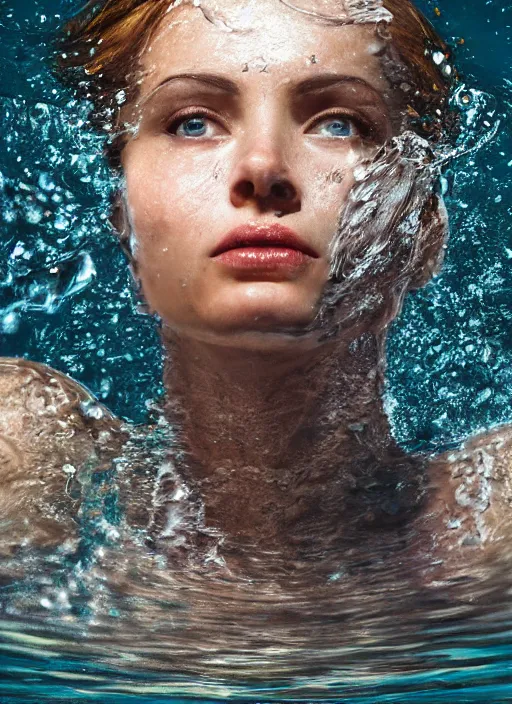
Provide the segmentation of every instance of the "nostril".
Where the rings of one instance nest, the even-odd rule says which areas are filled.
[[[289,200],[293,199],[295,195],[295,191],[291,185],[287,183],[282,182],[278,182],[273,184],[271,188],[271,195],[278,199],[285,200]]]
[[[250,178],[245,177],[238,180],[233,186],[231,193],[231,202],[239,208],[251,202],[258,205],[259,209],[271,209],[277,211],[282,211],[288,213],[300,209],[300,200],[298,192],[290,180],[283,178],[268,178],[264,177],[258,178]]]
[[[255,192],[255,188],[253,184],[249,181],[244,181],[239,184],[237,189],[240,196],[245,199],[249,199],[254,197]]]

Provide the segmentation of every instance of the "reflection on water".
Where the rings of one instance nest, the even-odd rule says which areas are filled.
[[[45,550],[24,542],[14,548],[5,508],[1,520],[11,539],[4,542],[0,569],[1,701],[89,701],[112,702],[227,699],[383,702],[412,701],[506,701],[511,687],[510,559],[505,548],[477,569],[471,566],[477,546],[458,548],[458,571],[447,573],[429,551],[417,549],[425,528],[413,523],[383,534],[378,541],[351,541],[340,554],[328,551],[315,561],[269,553],[232,552],[225,562],[218,535],[199,531],[184,488],[175,487],[173,512],[167,516],[168,548],[160,550],[136,516],[146,510],[153,484],[143,482],[148,468],[164,477],[172,432],[159,418],[154,398],[158,374],[148,352],[149,325],[132,315],[123,264],[109,239],[105,214],[113,184],[101,161],[98,139],[82,129],[88,107],[53,95],[49,81],[29,56],[28,83],[2,99],[2,174],[0,180],[2,219],[0,310],[4,354],[23,354],[48,361],[85,381],[103,401],[132,418],[152,412],[152,432],[126,424],[117,430],[125,448],[114,459],[95,454],[95,462],[80,471],[64,459],[61,487],[70,501],[82,497],[72,531],[49,541]],[[456,149],[462,158],[445,173],[444,185],[453,213],[452,255],[442,279],[426,292],[413,297],[392,346],[396,352],[388,404],[399,438],[415,447],[447,446],[480,425],[509,418],[511,379],[503,330],[510,322],[509,287],[505,269],[512,252],[504,241],[510,159],[506,131],[500,132],[491,150],[470,151],[495,137],[500,112],[510,109],[510,84],[499,87],[497,108],[488,94],[463,86],[454,97],[465,123]],[[8,48],[26,46],[29,55],[44,43],[37,33],[15,35],[2,6],[2,34]],[[86,395],[80,400],[82,416],[101,423],[103,409]],[[495,167],[486,199],[471,185]],[[504,233],[492,246],[502,257],[489,265],[489,229]],[[55,17],[36,2],[42,27]],[[426,418],[425,386],[433,398],[431,417]],[[94,290],[96,266],[105,288]],[[469,263],[468,245],[481,256]],[[427,384],[421,378],[421,361],[427,369]],[[195,536],[192,551],[185,543],[191,533]],[[136,490],[126,478],[141,478]],[[474,360],[482,365],[471,379]],[[120,324],[125,332],[121,344],[117,338]],[[331,2],[319,3],[330,13]]]
[[[346,563],[323,584],[315,574],[315,566],[273,570],[272,559],[251,565],[251,578],[244,578],[243,569],[232,575],[211,562],[172,570],[153,553],[134,546],[102,548],[87,566],[73,554],[65,575],[61,563],[71,556],[39,555],[32,549],[10,563],[33,573],[27,581],[3,588],[4,615],[0,624],[3,667],[1,691],[3,697],[29,695],[35,686],[39,696],[93,698],[100,702],[123,701],[114,695],[138,695],[156,702],[168,695],[217,699],[377,701],[426,701],[483,701],[500,701],[510,683],[510,581],[506,570],[482,569],[472,578],[449,579],[422,587],[401,545],[388,545],[385,554],[370,556],[366,563]]]

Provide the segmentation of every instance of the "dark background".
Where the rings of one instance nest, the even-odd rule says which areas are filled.
[[[101,157],[101,142],[80,127],[83,111],[49,76],[46,57],[57,26],[82,4],[69,0],[0,1],[0,118],[3,124],[0,133],[0,288],[1,354],[26,357],[52,365],[84,383],[116,412],[139,423],[148,415],[146,403],[160,393],[161,355],[154,321],[135,312],[129,274],[106,220],[111,185]],[[512,321],[511,288],[512,283],[511,198],[512,156],[510,126],[512,102],[512,4],[488,0],[420,2],[425,13],[456,51],[456,60],[466,85],[496,96],[502,126],[495,141],[456,163],[452,191],[449,201],[452,230],[444,272],[423,291],[409,295],[403,314],[394,326],[389,345],[389,375],[387,405],[397,436],[410,449],[441,449],[479,429],[512,420]],[[98,269],[96,278],[89,275],[78,253],[87,251]],[[58,275],[51,273],[53,263],[69,260]],[[74,286],[84,290],[69,296]]]

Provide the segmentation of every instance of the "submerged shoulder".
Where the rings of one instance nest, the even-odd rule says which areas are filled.
[[[35,411],[43,410],[45,404],[43,398],[56,402],[58,407],[89,398],[93,397],[83,386],[66,375],[46,365],[19,358],[0,357],[0,401],[4,406],[8,401],[27,406]],[[33,402],[36,397],[40,399],[40,403],[33,407]]]
[[[0,432],[12,438],[17,437],[20,443],[26,446],[29,439],[33,441],[43,437],[47,440],[49,436],[72,438],[79,431],[84,431],[93,438],[98,438],[101,431],[119,431],[121,424],[87,389],[66,375],[45,365],[18,358],[0,358]],[[28,445],[27,452],[32,448]]]
[[[70,481],[76,479],[83,467],[88,466],[100,471],[110,467],[113,458],[119,455],[124,439],[123,425],[82,386],[67,376],[45,365],[15,358],[0,358],[0,514],[15,543],[20,532],[26,533],[22,526],[31,525],[30,534],[38,534],[37,542],[46,542],[60,524],[67,524],[76,504],[69,490]]]
[[[458,449],[448,451],[435,458],[433,465],[442,468],[449,468],[452,476],[456,477],[462,474],[470,475],[475,472],[490,479],[506,484],[512,477],[512,425],[507,424],[475,435],[464,441]]]
[[[430,476],[437,505],[445,516],[445,526],[454,538],[460,533],[464,545],[480,545],[501,540],[512,536],[512,425],[504,425],[471,437],[462,444],[460,448],[443,453],[432,460]]]

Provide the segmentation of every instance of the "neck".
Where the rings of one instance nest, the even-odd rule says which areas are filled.
[[[164,377],[167,393],[166,415],[179,437],[173,462],[186,485],[202,504],[206,527],[218,530],[228,542],[277,550],[294,542],[302,551],[321,537],[323,549],[358,524],[379,519],[395,522],[412,502],[408,475],[418,476],[418,471],[393,442],[382,404],[384,339],[367,336],[350,345],[335,342],[301,355],[289,352],[263,353],[215,346],[173,336],[165,339],[167,360]]]

